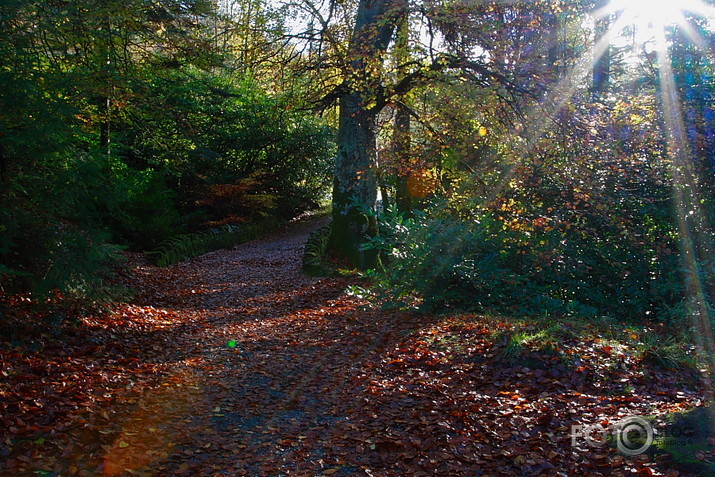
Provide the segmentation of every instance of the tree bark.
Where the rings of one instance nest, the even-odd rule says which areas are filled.
[[[99,145],[100,151],[109,156],[111,155],[111,99],[108,97],[99,97],[98,104],[100,111],[100,115],[101,119],[99,125],[100,132],[99,139]]]
[[[394,156],[396,163],[396,179],[395,202],[399,211],[405,214],[410,215],[414,207],[413,198],[408,186],[408,181],[412,168],[411,153],[410,155],[411,139],[410,131],[411,125],[411,118],[408,110],[404,105],[398,104],[395,112],[393,136],[393,146]]]
[[[413,199],[408,186],[408,179],[412,170],[411,150],[411,116],[405,104],[401,102],[396,104],[393,128],[393,142],[392,146],[396,173],[395,203],[399,211],[410,216],[414,206]],[[408,72],[399,67],[403,64],[407,64],[410,58],[408,49],[409,43],[409,18],[408,11],[404,10],[401,15],[395,46],[398,65],[398,73],[400,77],[406,76]]]
[[[353,265],[362,269],[371,266],[376,258],[375,254],[362,250],[362,245],[375,231],[375,219],[371,213],[375,207],[377,192],[377,181],[375,172],[376,148],[376,114],[364,108],[362,94],[352,93],[340,99],[340,121],[338,135],[338,155],[336,163],[333,192],[333,222],[329,244],[330,249],[349,261]]]
[[[383,106],[381,68],[384,54],[391,40],[396,24],[396,11],[406,6],[405,2],[394,0],[360,0],[350,46],[344,84],[346,91],[340,99],[338,142],[338,155],[336,160],[333,190],[333,222],[329,244],[329,249],[348,261],[351,265],[364,269],[376,264],[377,253],[363,250],[363,245],[375,232],[375,219],[374,214],[377,194],[376,161],[376,118]]]
[[[8,161],[3,144],[0,142],[0,203],[3,203],[5,200],[8,188],[9,180],[9,168]],[[4,138],[4,134],[0,132],[0,141]]]
[[[594,99],[598,99],[607,91],[610,80],[611,60],[611,50],[610,45],[604,45],[603,48],[596,48],[597,53],[602,49],[602,54],[595,60],[592,77],[592,85],[591,92]],[[608,15],[601,18],[597,18],[595,28],[595,42],[598,43],[603,40],[605,35],[607,35],[610,27],[610,18]],[[597,12],[608,5],[608,0],[600,0],[597,4]]]

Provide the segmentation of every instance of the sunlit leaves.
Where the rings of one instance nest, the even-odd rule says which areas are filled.
[[[645,337],[669,330],[609,330],[609,341],[588,325],[565,322],[514,322],[474,315],[450,317],[369,309],[364,301],[345,294],[346,278],[314,279],[299,274],[300,248],[308,233],[299,227],[294,236],[279,235],[159,270],[137,255],[130,256],[138,296],[132,302],[116,306],[110,314],[85,314],[78,326],[66,326],[51,337],[38,323],[26,299],[15,298],[10,316],[23,330],[23,344],[13,345],[0,335],[0,472],[18,475],[41,471],[82,475],[138,475],[162,472],[168,475],[212,475],[226,471],[238,476],[300,472],[307,475],[337,475],[362,471],[384,476],[425,475],[471,476],[484,472],[538,475],[558,469],[595,475],[635,471],[666,471],[665,463],[649,458],[625,459],[608,448],[597,451],[571,446],[570,425],[613,421],[623,413],[641,414],[685,409],[700,402],[688,368],[666,371],[637,356],[657,351]]]

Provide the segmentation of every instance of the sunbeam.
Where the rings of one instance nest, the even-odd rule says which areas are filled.
[[[699,341],[697,344],[704,361],[709,365],[704,374],[706,386],[704,390],[709,400],[713,398],[712,374],[715,351],[715,339],[712,328],[705,281],[702,268],[708,255],[713,251],[712,232],[704,212],[700,206],[699,179],[694,167],[694,159],[689,149],[682,109],[671,64],[671,59],[665,33],[661,28],[656,39],[659,62],[661,97],[668,147],[668,155],[671,162],[673,178],[673,197],[680,238],[680,246],[683,264],[685,285],[690,316]]]
[[[614,0],[607,9],[608,13],[619,12],[624,16],[631,19],[635,19],[639,27],[646,27],[651,26],[655,27],[684,22],[684,11],[695,11],[701,8],[702,4],[699,0],[682,0],[677,2],[670,0]]]
[[[586,50],[577,58],[575,63],[556,85],[550,88],[544,99],[527,113],[523,122],[527,127],[535,126],[525,132],[526,138],[520,138],[523,143],[515,148],[521,157],[525,157],[532,153],[535,146],[538,142],[549,130],[560,111],[573,97],[582,85],[584,77],[590,72],[598,61],[606,52],[615,35],[629,24],[629,19],[621,15],[603,34],[591,48]],[[497,196],[512,179],[516,165],[512,165],[504,174],[487,199],[491,200]],[[595,17],[603,16],[603,12],[595,12]],[[513,139],[519,137],[519,133],[512,135]]]
[[[712,374],[715,369],[715,337],[712,327],[709,299],[713,292],[705,277],[713,271],[703,269],[715,250],[713,240],[714,232],[702,207],[702,197],[699,191],[700,180],[694,164],[695,159],[690,150],[680,98],[674,75],[666,31],[672,27],[678,27],[709,60],[713,61],[713,50],[687,18],[688,14],[711,20],[715,17],[715,8],[698,0],[685,0],[678,2],[663,0],[615,0],[593,15],[597,18],[611,16],[614,20],[598,41],[578,58],[574,65],[548,93],[540,103],[526,114],[524,122],[531,130],[513,135],[521,141],[515,148],[520,158],[532,155],[537,143],[552,127],[553,120],[583,85],[584,78],[619,33],[629,25],[646,32],[638,35],[651,41],[658,56],[659,93],[663,116],[664,134],[667,144],[667,156],[672,167],[673,187],[673,206],[677,221],[688,310],[698,341],[697,345],[706,367],[703,371],[705,387],[702,392],[709,401],[715,393]],[[517,165],[513,164],[504,174],[488,199],[494,198],[510,183]]]

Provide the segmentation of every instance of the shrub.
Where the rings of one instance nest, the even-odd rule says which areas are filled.
[[[327,275],[332,273],[332,268],[326,259],[326,255],[329,241],[332,224],[328,224],[318,229],[311,233],[306,243],[302,261],[302,269],[307,275],[314,276]]]
[[[390,305],[402,305],[414,297],[426,308],[498,309],[503,312],[519,314],[550,314],[590,316],[606,315],[624,319],[654,318],[668,320],[675,318],[684,298],[683,277],[671,271],[678,266],[678,254],[671,251],[659,253],[648,247],[631,246],[622,238],[591,235],[583,225],[567,223],[557,228],[524,226],[500,210],[473,205],[459,209],[452,208],[447,200],[433,202],[429,208],[409,220],[393,215],[381,218],[380,234],[368,246],[380,249],[386,255],[385,266],[375,274],[381,295]]]
[[[174,71],[166,71],[152,77],[142,101],[134,105],[139,120],[127,120],[123,127],[123,139],[128,155],[136,162],[164,171],[172,180],[169,185],[178,193],[184,214],[193,213],[198,209],[206,221],[202,224],[193,224],[193,229],[254,221],[270,215],[288,219],[317,206],[317,201],[326,194],[330,182],[334,144],[332,129],[310,115],[295,108],[289,98],[272,95],[265,91],[251,78],[220,70],[207,72],[187,67]]]

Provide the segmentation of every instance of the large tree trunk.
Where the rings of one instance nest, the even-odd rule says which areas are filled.
[[[376,117],[383,106],[381,68],[384,54],[389,44],[396,25],[396,11],[407,5],[400,0],[360,0],[350,47],[344,85],[348,92],[343,95],[340,101],[338,147],[333,192],[333,223],[328,248],[348,261],[352,265],[364,269],[375,264],[377,253],[362,250],[362,246],[375,232],[374,214],[377,192],[376,167]]]
[[[338,135],[338,154],[336,163],[333,192],[333,222],[329,247],[354,265],[363,268],[369,267],[375,261],[375,253],[370,253],[361,249],[367,238],[375,233],[374,217],[370,213],[375,207],[377,191],[377,183],[375,171],[376,162],[376,113],[364,108],[362,94],[352,93],[343,97],[340,104],[340,121]]]

